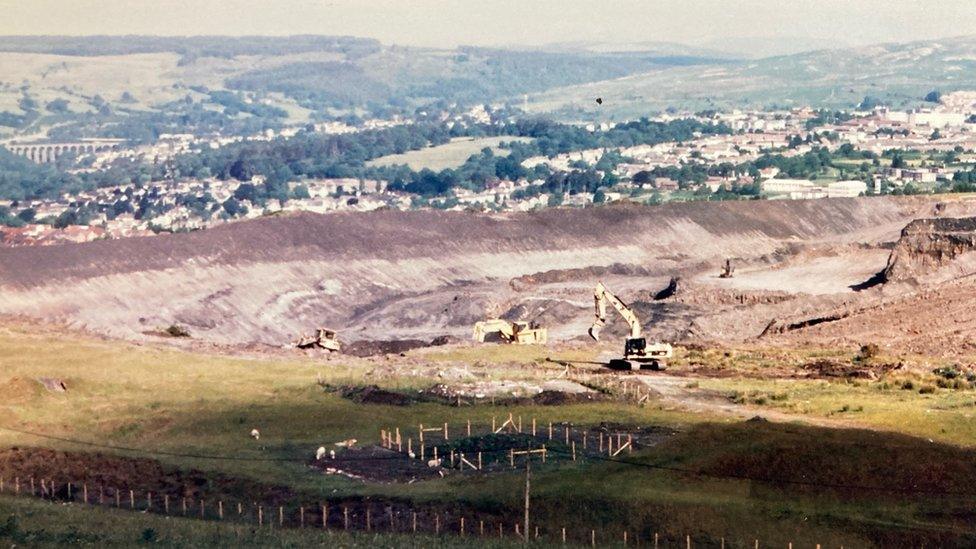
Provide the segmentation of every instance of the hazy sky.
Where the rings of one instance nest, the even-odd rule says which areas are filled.
[[[777,49],[802,49],[809,45],[827,47],[976,34],[976,2],[970,0],[585,0],[0,0],[0,34],[159,34],[163,35],[238,34],[284,35],[291,34],[337,34],[373,37],[387,43],[428,46],[481,45],[514,45],[531,46],[557,42],[593,41],[616,43],[668,41],[739,49],[763,42],[775,42]]]

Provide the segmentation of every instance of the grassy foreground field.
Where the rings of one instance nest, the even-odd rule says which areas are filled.
[[[508,415],[585,427],[608,423],[662,434],[660,443],[612,459],[593,456],[575,463],[564,457],[535,470],[533,481],[533,519],[543,539],[554,540],[565,527],[570,540],[585,544],[592,528],[605,544],[628,533],[630,540],[681,539],[687,534],[705,544],[724,538],[731,546],[792,543],[823,546],[967,545],[976,511],[974,433],[967,420],[976,402],[972,389],[938,389],[926,393],[894,387],[894,379],[868,382],[758,379],[756,373],[791,359],[789,354],[746,351],[693,357],[735,370],[732,376],[688,380],[728,404],[737,398],[748,413],[782,412],[798,422],[743,421],[718,409],[692,412],[663,399],[640,407],[621,399],[554,406],[525,403],[454,407],[432,401],[402,406],[357,403],[323,386],[375,384],[407,395],[440,381],[423,368],[447,372],[465,369],[481,380],[556,377],[562,368],[544,361],[548,353],[574,360],[589,359],[587,351],[494,346],[449,348],[414,352],[403,358],[345,358],[233,357],[112,341],[12,324],[0,331],[0,472],[7,480],[34,467],[60,481],[82,481],[161,494],[178,489],[209,501],[282,502],[373,502],[442,512],[512,525],[521,517],[523,477],[519,471],[453,473],[415,482],[366,482],[310,468],[315,448],[353,437],[364,447],[378,442],[380,429],[399,427],[407,434],[419,423],[483,424]],[[105,544],[124,544],[151,527],[174,545],[193,545],[217,527],[193,524],[178,533],[153,526],[152,521],[180,522],[173,519],[142,517],[151,524],[120,522],[119,537],[103,532]],[[53,532],[92,511],[71,506],[63,519],[46,518],[21,501],[0,500],[0,510],[17,517],[19,530]],[[47,377],[63,380],[68,392],[49,392],[36,379]],[[280,544],[329,543],[297,533]],[[111,520],[120,512],[97,511],[92,521]],[[679,373],[692,361],[684,351],[674,368]],[[253,427],[261,430],[259,442],[247,436]],[[404,537],[389,545],[414,544],[417,540]],[[270,544],[260,539],[242,544]]]

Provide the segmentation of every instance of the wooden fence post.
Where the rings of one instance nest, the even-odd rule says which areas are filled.
[[[279,526],[283,528],[284,521],[283,510],[283,506],[279,506]]]
[[[371,531],[371,516],[370,509],[367,505],[365,512],[366,531],[368,532]]]
[[[536,419],[534,416],[532,419],[532,436],[535,437],[536,435]]]
[[[205,518],[205,500],[201,497],[200,504],[200,515],[201,519]]]
[[[130,499],[130,509],[134,509],[134,502],[135,500],[134,495],[134,491],[132,490],[129,491]]]
[[[344,526],[344,530],[348,530],[349,528],[349,520],[348,509],[347,507],[343,507]]]
[[[258,516],[259,526],[263,526],[263,506],[258,505]]]
[[[439,513],[435,515],[435,534],[439,534],[440,530],[440,522]]]
[[[182,499],[182,512],[183,516],[187,516],[187,504],[186,499],[184,496]]]
[[[412,511],[412,529],[415,534],[417,531],[417,513],[414,511]]]
[[[223,504],[222,500],[218,500],[218,518],[223,521],[224,515],[223,508]]]
[[[460,517],[460,536],[463,537],[465,536],[465,526],[464,517]]]
[[[467,436],[470,437],[471,435],[471,422],[469,418],[467,421]]]

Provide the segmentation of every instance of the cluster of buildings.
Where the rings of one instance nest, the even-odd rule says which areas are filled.
[[[826,119],[808,107],[782,111],[738,111],[678,115],[724,124],[734,131],[726,135],[699,135],[688,141],[624,147],[615,150],[623,160],[612,167],[617,184],[600,192],[606,202],[651,194],[667,197],[680,190],[710,192],[758,183],[766,198],[802,199],[862,196],[885,186],[896,187],[910,183],[924,187],[949,178],[966,164],[890,165],[878,162],[864,178],[814,181],[783,177],[775,167],[760,170],[759,177],[739,171],[696,181],[692,186],[666,177],[647,177],[655,168],[680,168],[684,166],[741,165],[771,153],[787,157],[805,154],[817,147],[835,150],[846,145],[851,150],[891,155],[891,151],[976,152],[976,91],[943,95],[941,103],[931,108],[900,112],[883,107]],[[289,200],[260,199],[258,204],[238,195],[239,181],[208,178],[102,188],[48,200],[35,200],[15,205],[34,210],[35,218],[46,223],[3,229],[0,237],[5,245],[30,245],[154,234],[159,231],[199,230],[234,219],[255,217],[281,211],[364,211],[382,208],[409,209],[425,204],[448,209],[533,210],[556,203],[580,207],[591,203],[598,197],[585,192],[559,197],[558,202],[542,190],[543,180],[491,181],[483,190],[454,189],[452,196],[426,201],[407,193],[390,191],[385,181],[352,179],[305,180],[293,183]],[[159,164],[176,155],[244,140],[266,140],[297,134],[299,127],[245,137],[166,134],[153,144],[125,148],[113,143],[84,150],[95,157],[86,169],[99,169],[121,158],[136,158]],[[593,149],[524,160],[527,169],[543,164],[556,171],[593,168],[609,150]],[[315,124],[315,131],[338,134],[413,123],[405,118],[367,120],[355,126],[336,121]],[[448,124],[489,123],[494,113],[481,105],[462,111],[429,114]],[[85,210],[87,226],[75,225],[57,229],[49,223],[71,209]],[[39,149],[19,148],[15,152],[40,161]],[[232,198],[240,205],[229,213],[224,206]],[[251,183],[264,183],[258,176]]]

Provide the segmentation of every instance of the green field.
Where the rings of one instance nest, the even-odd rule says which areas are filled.
[[[510,414],[540,423],[568,422],[576,429],[610,423],[624,429],[671,433],[655,446],[609,460],[590,455],[577,463],[568,459],[565,446],[550,442],[555,458],[533,474],[533,518],[543,540],[555,541],[564,527],[571,541],[587,543],[592,529],[603,544],[628,539],[693,539],[704,545],[726,539],[730,547],[794,543],[812,546],[959,545],[969,544],[975,497],[970,487],[976,479],[976,431],[969,424],[976,393],[971,389],[907,390],[896,384],[908,378],[925,385],[932,381],[921,373],[874,381],[776,380],[763,374],[781,366],[825,356],[843,358],[842,351],[680,351],[673,368],[678,373],[702,362],[730,372],[719,379],[688,380],[726,402],[739,398],[756,415],[775,412],[794,416],[798,422],[749,422],[715,411],[689,412],[664,400],[641,406],[622,400],[555,406],[532,404],[455,406],[434,402],[401,406],[357,403],[325,388],[329,385],[377,384],[408,395],[437,381],[385,360],[233,357],[124,343],[13,325],[0,332],[0,472],[9,491],[15,471],[26,479],[26,469],[9,460],[48,448],[62,452],[33,465],[64,482],[114,483],[109,487],[163,493],[175,484],[208,501],[243,501],[251,511],[263,500],[269,510],[282,501],[293,518],[297,502],[371,502],[453,513],[511,526],[520,519],[524,480],[520,471],[471,472],[415,482],[368,482],[319,473],[308,467],[316,447],[352,437],[363,447],[378,443],[380,429],[401,428],[407,437],[420,424],[450,423],[458,433],[467,420],[482,426]],[[330,543],[318,533],[288,533],[272,541],[249,531],[115,511],[53,506],[56,516],[23,499],[0,499],[0,522],[13,515],[18,527],[0,538],[17,542],[24,531],[41,545],[63,542],[70,533],[93,543],[126,545],[151,527],[165,544],[231,543],[244,545]],[[558,376],[564,367],[545,360],[554,353],[559,360],[591,360],[593,351],[496,346],[460,347],[412,351],[404,361],[452,370],[465,367],[481,379],[527,379]],[[56,376],[69,387],[66,393],[49,392],[35,379]],[[428,538],[378,541],[389,545],[429,544]],[[132,470],[164,475],[171,484],[159,484],[148,474],[124,473],[132,462]],[[612,381],[614,377],[593,371],[595,383]],[[347,544],[370,543],[369,536],[350,538]],[[260,442],[248,437],[251,428],[261,429]],[[106,462],[117,472],[105,481]],[[505,456],[487,457],[504,465]],[[110,520],[118,529],[100,528]]]
[[[523,141],[527,139],[509,136],[466,138],[455,138],[449,143],[400,154],[384,156],[367,162],[368,166],[379,166],[406,165],[415,170],[426,168],[436,171],[459,167],[471,156],[486,148],[490,148],[495,155],[504,156],[509,153],[506,149],[499,147],[500,144],[515,141]]]

